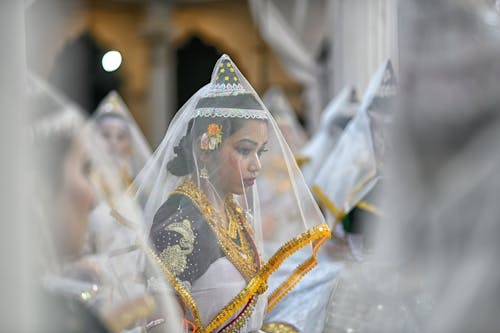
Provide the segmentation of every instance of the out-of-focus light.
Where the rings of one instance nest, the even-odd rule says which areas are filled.
[[[107,72],[112,72],[117,70],[120,66],[122,62],[122,57],[120,53],[120,52],[113,50],[114,51],[110,51],[106,52],[102,58],[102,65],[103,69]]]

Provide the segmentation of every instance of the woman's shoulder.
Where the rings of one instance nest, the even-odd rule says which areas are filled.
[[[194,228],[198,229],[206,225],[203,215],[190,198],[184,195],[176,193],[170,196],[157,211],[153,219],[152,232],[156,229],[160,228],[162,229],[175,223],[182,223],[187,220],[193,229]]]

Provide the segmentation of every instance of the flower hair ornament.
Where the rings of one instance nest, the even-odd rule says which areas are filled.
[[[222,142],[222,126],[221,126],[217,124],[213,123],[208,125],[207,132],[203,133],[200,140],[200,149],[203,150],[212,150],[210,151],[217,149]]]

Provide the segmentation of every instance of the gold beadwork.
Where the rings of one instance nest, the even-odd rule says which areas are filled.
[[[242,312],[229,324],[221,330],[220,329],[220,333],[236,333],[240,332],[240,329],[244,327],[250,317],[253,313],[255,306],[257,302],[257,297],[253,296],[247,304]]]
[[[181,222],[173,223],[164,228],[167,231],[174,231],[182,236],[178,244],[168,246],[160,253],[159,257],[171,272],[176,276],[184,272],[187,266],[187,256],[193,252],[195,237],[189,220],[185,219]]]
[[[298,333],[298,330],[296,329],[292,326],[288,324],[279,322],[272,322],[268,323],[265,323],[262,327],[262,331],[266,332],[267,333]]]
[[[256,274],[260,264],[260,259],[253,244],[253,240],[247,225],[247,221],[242,211],[236,204],[231,196],[226,197],[224,204],[226,213],[229,223],[229,230],[225,229],[223,217],[216,210],[212,208],[209,200],[203,192],[190,180],[186,180],[172,193],[180,194],[190,198],[193,203],[201,212],[217,238],[219,245],[227,257],[240,272],[247,282]]]
[[[303,264],[298,267],[291,278],[287,279],[277,290],[280,289],[279,296],[285,294],[295,286],[305,274],[317,264],[317,260],[316,256],[317,250],[323,244],[332,236],[329,227],[325,224],[320,224],[310,229],[281,246],[262,268],[256,274],[242,291],[232,299],[206,327],[206,332],[211,332],[222,324],[247,302],[254,295],[255,295],[261,286],[266,283],[270,275],[277,270],[284,260],[301,248],[310,243],[315,243],[318,245],[313,247],[313,255]],[[289,282],[293,278],[295,285]]]
[[[194,318],[195,323],[197,327],[203,328],[198,309],[194,300],[184,286],[169,270],[160,258],[156,254],[151,248],[147,248],[146,253],[153,261],[157,263],[162,270],[167,279],[172,286],[180,296],[182,299],[184,304],[188,306]],[[202,328],[200,332],[200,333],[205,332]]]
[[[191,295],[186,289],[182,283],[172,274],[163,262],[154,251],[149,244],[143,243],[142,246],[147,256],[160,267],[160,268],[170,284],[176,291],[182,299],[183,303],[188,306],[194,319],[196,326],[200,328],[199,333],[204,333],[205,331],[203,328],[198,309],[194,300]],[[132,222],[127,219],[119,212],[115,209],[111,209],[111,215],[118,220],[122,221],[123,224],[131,224]]]
[[[317,252],[322,245],[330,238],[330,232],[327,226],[324,231],[323,225],[319,225],[317,228],[318,233],[328,232],[329,237],[322,237],[318,239],[312,241],[313,255],[295,269],[288,279],[282,283],[279,287],[274,290],[268,299],[268,305],[266,309],[266,314],[270,312],[283,298],[287,294],[293,289],[302,278],[306,274],[314,268],[317,264]]]
[[[231,317],[254,297],[267,283],[269,277],[282,263],[287,258],[299,249],[310,243],[313,243],[313,255],[305,262],[296,269],[291,278],[287,279],[277,290],[279,290],[274,298],[274,304],[298,283],[305,274],[317,264],[316,253],[320,246],[330,238],[331,234],[329,227],[325,224],[321,224],[310,229],[281,246],[262,268],[260,268],[253,278],[248,282],[247,286],[226,305],[210,322],[206,327],[202,326],[198,309],[194,300],[177,278],[172,274],[155,253],[151,250],[146,251],[159,265],[167,278],[174,288],[179,294],[185,303],[190,309],[200,333],[210,333],[214,331]],[[213,212],[209,204],[206,208],[209,213]]]

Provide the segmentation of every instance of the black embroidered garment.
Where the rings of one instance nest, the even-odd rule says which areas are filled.
[[[174,194],[162,205],[155,215],[150,235],[152,241],[156,252],[165,266],[188,288],[202,275],[206,272],[211,263],[224,255],[218,244],[217,240],[199,209],[195,207],[190,199],[180,194]]]

